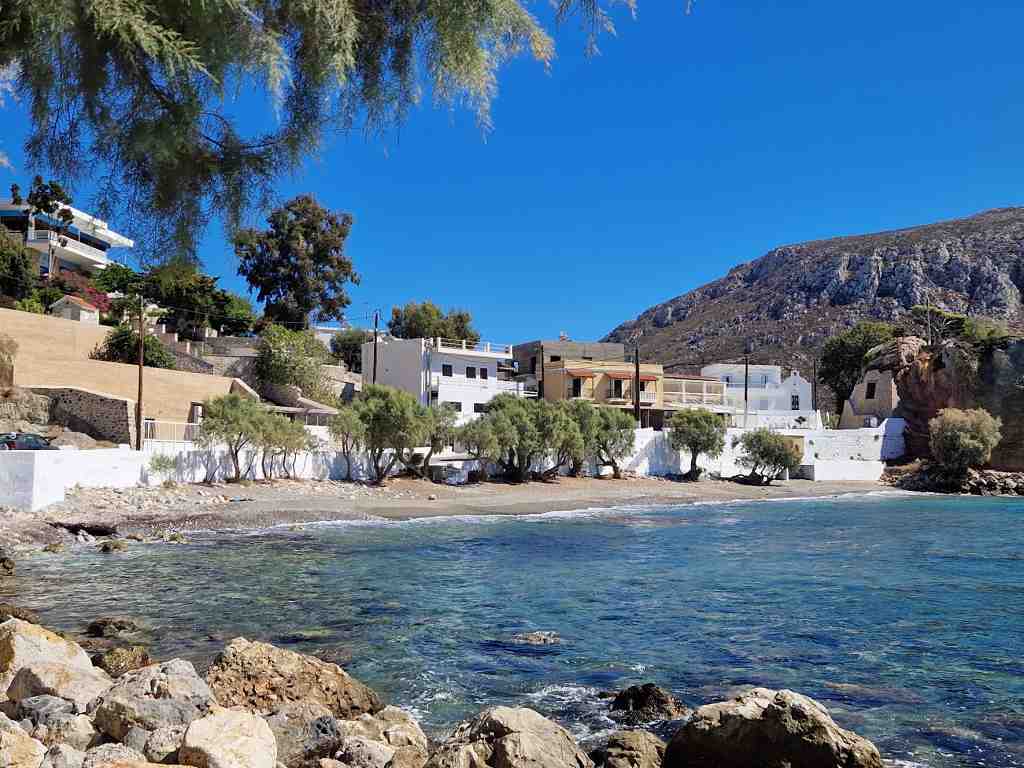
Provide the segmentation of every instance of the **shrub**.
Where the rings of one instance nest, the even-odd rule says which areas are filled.
[[[890,324],[874,322],[860,322],[851,329],[828,340],[823,347],[821,363],[818,372],[819,379],[835,392],[837,413],[842,413],[845,403],[850,397],[861,376],[866,354],[873,348],[894,338],[895,330]]]
[[[691,480],[699,479],[701,471],[698,465],[698,458],[702,453],[712,458],[719,457],[724,449],[726,428],[723,418],[705,408],[680,410],[670,419],[669,443],[675,451],[690,451],[691,459],[690,469],[685,478]]]
[[[233,479],[237,482],[252,469],[251,462],[243,472],[241,462],[242,451],[254,444],[255,440],[259,437],[266,411],[254,400],[232,393],[205,401],[203,411],[204,416],[200,432],[200,443],[208,448],[222,443],[227,446],[234,472]]]
[[[598,466],[608,466],[612,468],[614,478],[621,479],[621,470],[619,462],[630,454],[634,448],[636,423],[632,414],[622,409],[609,407],[599,407],[594,438],[596,450],[595,455]]]
[[[969,468],[983,466],[990,461],[992,452],[1001,440],[1001,420],[993,416],[983,409],[963,410],[949,408],[941,410],[929,423],[930,449],[937,464],[950,473],[963,476]]]
[[[328,426],[331,437],[337,442],[346,461],[346,479],[348,483],[352,481],[353,454],[363,446],[366,436],[366,429],[356,409],[351,406],[342,406],[330,421]]]
[[[344,329],[333,335],[330,342],[330,353],[345,365],[350,372],[357,373],[362,373],[361,359],[362,345],[373,338],[372,332],[359,329]]]
[[[29,296],[15,302],[14,307],[17,310],[41,315],[45,313],[45,309],[41,302],[34,296]]]
[[[39,272],[37,257],[33,258],[33,252],[23,246],[16,235],[7,232],[6,228],[0,225],[0,295],[8,296],[16,300],[26,298],[31,295]]]
[[[130,364],[138,364],[138,334],[129,326],[121,325],[108,333],[103,343],[90,354],[91,359]],[[144,341],[144,365],[148,367],[171,369],[176,368],[176,358],[156,337],[147,334]]]
[[[411,449],[423,444],[429,437],[427,409],[419,403],[413,395],[394,388],[381,385],[369,385],[354,405],[366,431],[365,443],[373,472],[373,482],[379,485],[384,483],[396,463]]]
[[[163,478],[164,485],[173,484],[173,475],[177,469],[177,461],[174,456],[163,454],[156,454],[151,457],[149,464],[149,471],[156,476]]]
[[[270,325],[261,334],[254,371],[259,381],[272,384],[298,387],[305,396],[315,398],[327,398],[322,370],[322,366],[328,355],[327,349],[308,331],[293,331],[278,325]]]
[[[765,427],[745,432],[734,444],[740,446],[744,452],[737,461],[739,465],[750,470],[748,477],[759,484],[768,484],[784,470],[792,470],[799,466],[801,458],[783,436]]]

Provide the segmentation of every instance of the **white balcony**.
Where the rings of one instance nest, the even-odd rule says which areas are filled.
[[[429,345],[439,352],[445,352],[497,359],[511,359],[512,353],[512,345],[487,342],[472,343],[465,340],[456,340],[437,338],[429,339]]]
[[[105,252],[99,249],[79,241],[70,235],[59,235],[55,232],[44,230],[36,230],[28,240],[28,246],[43,254],[48,255],[52,246],[55,257],[61,261],[72,264],[87,270],[96,270],[103,269],[109,265],[110,261]]]

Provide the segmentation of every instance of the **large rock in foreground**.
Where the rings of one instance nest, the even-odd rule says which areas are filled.
[[[277,761],[277,748],[274,735],[270,727],[262,718],[247,712],[216,707],[208,715],[191,723],[186,732],[177,757],[182,763],[200,768],[275,768]]]
[[[495,707],[458,726],[449,739],[429,759],[426,768],[592,768],[593,762],[576,744],[568,733],[557,724],[526,708]]]
[[[786,690],[755,689],[729,701],[706,705],[697,709],[690,720],[669,742],[663,764],[664,768],[762,768],[766,766],[786,766],[790,768],[883,768],[879,752],[871,742],[836,725],[824,707],[808,697]]]
[[[0,765],[4,768],[39,768],[46,751],[44,745],[27,735],[20,726],[9,719],[4,715],[0,713]]]
[[[375,715],[365,714],[354,720],[341,721],[338,725],[341,738],[340,755],[351,758],[353,752],[365,751],[368,744],[373,753],[385,756],[384,765],[388,768],[421,768],[426,763],[428,754],[428,740],[417,722],[406,712],[396,707],[388,706]]]
[[[598,768],[661,768],[666,746],[663,741],[647,731],[635,730],[633,731],[619,731],[610,736],[606,747],[593,751],[592,755]]]
[[[105,674],[93,666],[89,657],[81,647],[35,624],[12,618],[0,625],[0,701],[24,698],[42,694],[51,694],[85,705],[109,686],[110,682]],[[18,685],[9,693],[15,678],[19,678]]]
[[[364,713],[374,713],[382,709],[383,705],[376,693],[336,665],[260,642],[251,642],[243,638],[235,638],[219,655],[207,673],[206,679],[217,701],[225,707],[242,706],[261,714],[269,714],[288,701],[311,701],[323,704],[339,719],[355,718]]]
[[[170,726],[185,726],[207,713],[216,702],[207,685],[196,673],[191,663],[183,660],[173,660],[162,664],[150,666],[122,675],[108,692],[97,702],[94,717],[96,727],[108,736],[122,742],[134,728],[149,733],[160,728]]]

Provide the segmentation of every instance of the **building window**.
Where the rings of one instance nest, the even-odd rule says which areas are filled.
[[[875,399],[876,393],[876,382],[868,382],[866,388],[865,400],[871,400]]]
[[[614,398],[619,399],[623,398],[623,381],[620,379],[614,379],[612,382],[611,392],[611,396]]]
[[[487,408],[485,403],[474,403],[474,413],[479,414],[486,413]]]
[[[477,371],[476,367],[467,366],[466,371],[466,378],[471,379],[475,379]]]
[[[537,367],[537,358],[538,357],[534,356],[530,358],[530,373],[535,375]]]
[[[548,358],[550,362],[558,362],[562,359],[560,355],[552,355]]]
[[[584,356],[583,355],[582,360],[587,361],[592,361],[594,357],[590,356]]]
[[[442,404],[444,408],[447,408],[455,412],[462,413],[462,403],[455,401],[447,401]]]
[[[442,364],[442,376],[447,377],[453,377],[453,368],[451,364]]]
[[[489,378],[489,372],[487,368],[480,368],[479,373],[481,379],[485,380]]]
[[[577,398],[582,396],[582,379],[578,378],[573,378],[572,380],[571,387],[572,397]]]
[[[194,402],[190,406],[189,417],[188,422],[191,424],[201,424],[203,420],[203,404]]]
[[[798,394],[791,394],[791,410],[796,411],[800,411],[800,399]]]

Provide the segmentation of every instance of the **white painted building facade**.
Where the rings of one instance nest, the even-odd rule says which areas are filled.
[[[508,379],[512,366],[512,346],[487,343],[471,343],[434,338],[428,339],[400,339],[381,336],[375,345],[372,340],[363,345],[361,354],[363,386],[374,383],[374,358],[376,354],[376,383],[401,389],[415,396],[421,404],[448,407],[458,413],[457,423],[462,424],[475,418],[484,411],[486,404],[499,393],[505,392],[526,397],[526,385]]]
[[[705,366],[701,369],[701,375],[717,379],[726,384],[729,404],[735,409],[762,412],[795,411],[812,411],[812,384],[795,371],[783,380],[781,367],[773,365],[750,365],[749,369],[741,364],[716,364]]]

